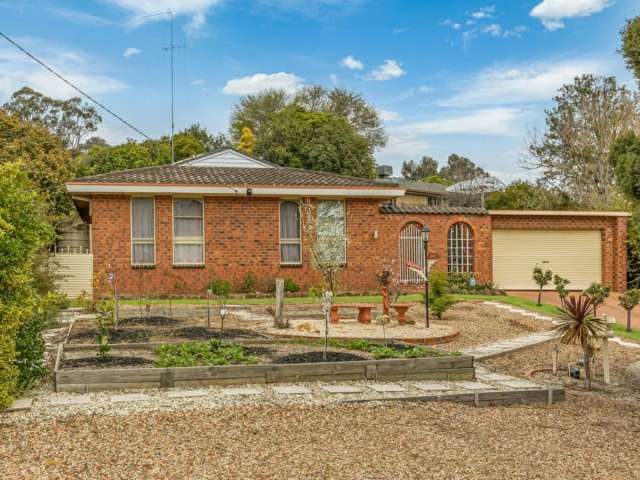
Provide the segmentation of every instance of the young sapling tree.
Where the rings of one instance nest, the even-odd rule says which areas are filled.
[[[593,300],[592,304],[593,308],[593,315],[597,317],[597,308],[604,303],[609,296],[611,291],[611,287],[605,287],[598,283],[593,283],[583,292]]]
[[[211,281],[208,288],[213,296],[218,306],[218,312],[220,319],[220,338],[223,339],[224,327],[224,322],[227,315],[228,314],[227,305],[228,300],[231,289],[231,284],[227,281],[218,278]]]
[[[551,270],[544,270],[541,268],[536,266],[533,270],[532,278],[539,288],[537,301],[537,305],[540,306],[542,305],[542,295],[544,287],[548,285],[553,278],[553,274]]]
[[[620,306],[626,310],[627,314],[627,320],[626,331],[630,332],[632,331],[631,324],[631,317],[633,308],[639,304],[640,304],[640,289],[629,289],[622,294],[619,298],[619,302]]]
[[[562,276],[555,274],[553,279],[555,287],[559,297],[561,303],[561,307],[564,307],[565,300],[569,293],[567,287],[571,282],[567,279],[562,277]]]

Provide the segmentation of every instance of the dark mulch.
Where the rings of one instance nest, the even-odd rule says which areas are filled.
[[[145,358],[132,356],[115,356],[99,357],[91,357],[72,359],[65,359],[63,362],[63,368],[99,368],[122,367],[132,367],[149,366],[154,363],[150,360]]]
[[[312,352],[296,353],[273,358],[273,363],[278,364],[318,363],[323,361],[323,351],[310,351]],[[327,360],[325,361],[331,362],[350,361],[367,360],[367,357],[356,354],[345,352],[327,352]]]
[[[264,336],[254,331],[246,329],[224,329],[222,336],[219,329],[208,328],[199,326],[195,326],[193,327],[186,327],[177,329],[173,331],[173,335],[180,338],[184,338],[196,340],[204,340],[224,338],[265,338]]]
[[[121,319],[119,322],[119,326],[139,325],[158,326],[172,326],[180,324],[180,320],[166,316],[157,315],[159,316],[144,317],[133,317]]]
[[[110,343],[144,343],[149,341],[152,332],[148,329],[123,329],[119,328],[111,331],[110,336]],[[93,343],[96,343],[98,334],[97,329],[91,328],[72,333],[69,337],[68,343],[75,343],[79,341],[84,341],[89,340]]]

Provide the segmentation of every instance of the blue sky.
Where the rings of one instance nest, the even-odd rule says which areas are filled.
[[[530,133],[544,128],[544,112],[558,87],[580,73],[611,74],[631,88],[637,88],[616,51],[619,46],[619,31],[627,18],[640,14],[637,0],[505,0],[501,1],[371,0],[164,0],[0,1],[0,30],[17,40],[150,136],[157,136],[169,132],[169,56],[162,48],[169,44],[169,24],[164,17],[143,17],[171,8],[176,14],[176,43],[186,48],[176,50],[176,129],[198,122],[214,132],[227,130],[229,114],[241,94],[254,93],[265,87],[282,87],[292,92],[304,84],[336,85],[359,91],[381,111],[389,137],[388,146],[375,155],[379,164],[392,164],[397,175],[402,161],[429,155],[443,163],[451,152],[465,155],[506,181],[533,175],[519,167]],[[21,85],[29,85],[52,96],[69,97],[74,92],[0,38],[0,103]],[[99,133],[113,143],[137,135],[106,115]]]

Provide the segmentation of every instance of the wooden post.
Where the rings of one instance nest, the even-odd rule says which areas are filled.
[[[276,295],[275,318],[275,324],[276,328],[286,328],[289,326],[285,323],[284,316],[284,279],[276,279]]]
[[[608,338],[604,337],[602,340],[602,346],[603,368],[603,376],[604,384],[610,384],[610,366],[609,351]]]
[[[557,375],[558,369],[558,365],[559,347],[556,345],[554,348],[552,355],[552,371],[554,375]]]

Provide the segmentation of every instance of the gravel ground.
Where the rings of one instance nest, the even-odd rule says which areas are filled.
[[[293,405],[286,408],[269,405],[246,405],[212,410],[145,413],[119,417],[83,415],[51,421],[0,427],[0,468],[3,478],[20,479],[129,479],[206,478],[229,479],[330,479],[402,479],[425,478],[448,479],[640,479],[637,462],[640,451],[640,405],[612,402],[598,395],[573,393],[567,402],[550,407],[475,408],[453,404],[405,404],[331,405],[327,406]]]
[[[554,341],[498,358],[483,361],[484,364],[492,369],[515,376],[524,377],[535,369],[550,369],[537,373],[530,378],[537,383],[562,384],[568,389],[582,390],[584,382],[571,379],[568,375],[568,366],[582,358],[582,348],[572,345],[562,345],[558,341]],[[602,380],[602,356],[596,350],[595,365],[595,381],[593,385],[594,390],[615,399],[640,401],[640,349],[633,349],[622,347],[610,342],[610,355],[611,385],[603,385]],[[559,373],[556,377],[550,371],[552,364],[552,353],[557,345],[559,349]]]

